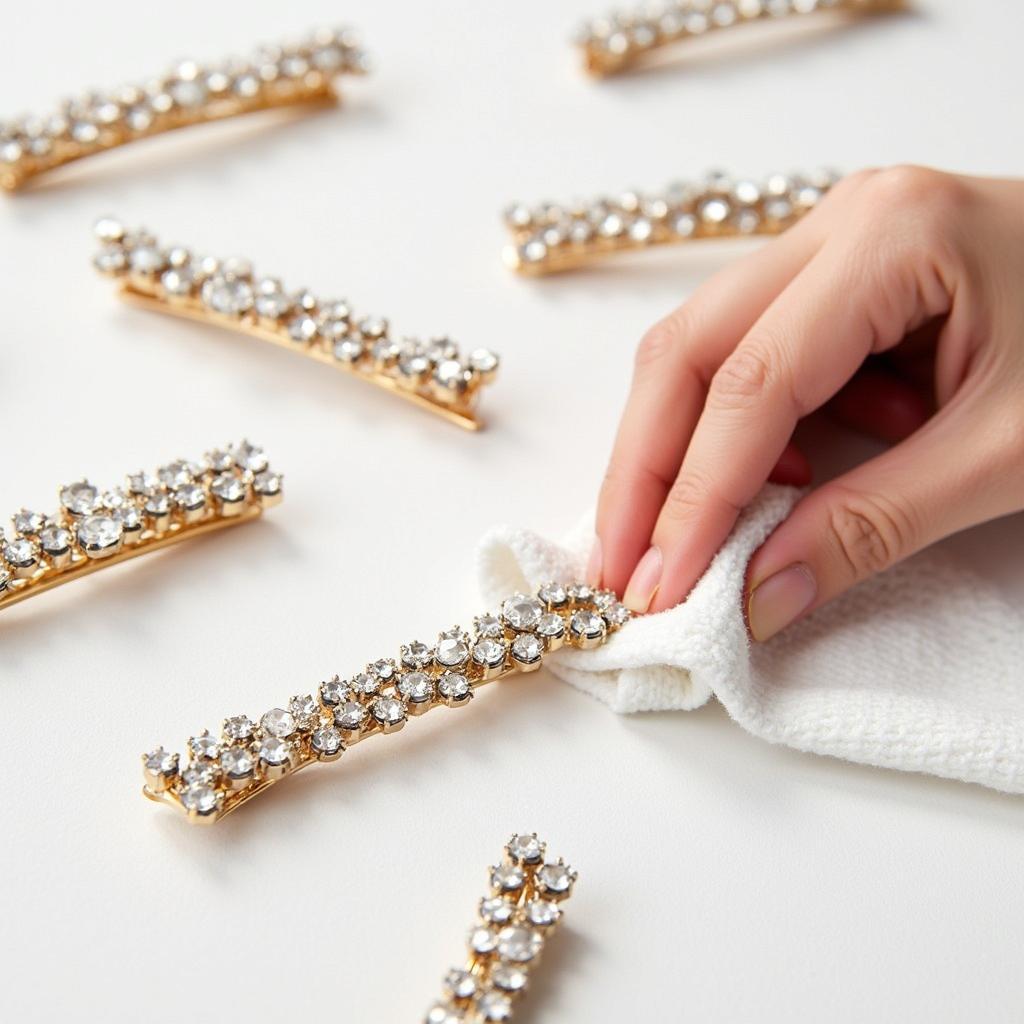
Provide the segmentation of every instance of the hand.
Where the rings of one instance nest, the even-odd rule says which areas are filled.
[[[963,177],[913,166],[857,173],[838,184],[816,210],[768,246],[710,279],[686,303],[649,331],[638,348],[632,386],[602,489],[590,578],[618,591],[637,612],[665,610],[684,599],[732,528],[737,515],[768,479],[806,484],[810,468],[791,440],[797,421],[824,406],[853,425],[895,444],[884,453],[807,494],[752,559],[748,571],[748,623],[754,639],[764,640],[856,583],[954,531],[1024,508],[1024,182]]]

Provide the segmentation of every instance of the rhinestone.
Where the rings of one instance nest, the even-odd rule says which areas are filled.
[[[150,275],[162,270],[165,265],[165,258],[162,252],[154,245],[144,244],[136,247],[130,251],[128,258],[131,269],[140,274]]]
[[[260,725],[264,733],[270,736],[278,738],[285,738],[291,735],[295,731],[296,725],[294,716],[289,712],[279,708],[275,708],[265,713],[261,719]]]
[[[470,692],[470,684],[466,676],[456,672],[445,672],[439,679],[437,685],[438,691],[445,700],[458,701],[465,699]]]
[[[114,274],[124,269],[126,265],[126,256],[124,251],[119,245],[106,245],[101,247],[93,257],[93,264],[101,273]]]
[[[316,320],[306,314],[295,318],[288,324],[288,332],[289,336],[294,342],[301,343],[305,343],[311,341],[317,334],[318,329]]]
[[[526,907],[526,915],[529,921],[536,926],[545,927],[552,925],[560,918],[561,912],[558,906],[551,902],[543,900],[532,900]]]
[[[512,1006],[510,998],[504,994],[493,990],[485,993],[477,1000],[477,1008],[484,1021],[505,1021],[510,1019],[512,1012]]]
[[[371,355],[376,362],[384,367],[393,362],[399,357],[400,351],[400,346],[394,341],[386,337],[375,342],[371,350]]]
[[[51,556],[60,556],[69,550],[72,542],[72,535],[67,529],[55,526],[48,526],[39,533],[40,545],[44,553]]]
[[[715,26],[720,27],[727,27],[733,24],[737,18],[737,11],[733,4],[729,2],[717,2],[711,10],[711,19]]]
[[[255,761],[251,752],[243,747],[229,747],[221,754],[221,766],[224,773],[230,778],[237,779],[244,778],[252,774],[255,768]]]
[[[519,866],[512,864],[502,864],[492,868],[490,879],[492,887],[503,892],[514,892],[521,888],[525,879],[523,871]]]
[[[560,863],[550,863],[544,865],[537,873],[537,880],[543,890],[556,895],[565,893],[569,891],[574,881],[574,872],[567,865]]]
[[[368,666],[368,671],[372,673],[381,683],[389,683],[395,676],[398,668],[392,659],[380,659]]]
[[[468,361],[470,366],[474,371],[485,374],[495,373],[499,365],[499,357],[493,351],[486,349],[476,349],[471,352],[468,357]]]
[[[206,815],[215,812],[221,801],[221,795],[211,787],[203,785],[192,785],[183,790],[180,797],[183,806],[189,811],[202,815]]]
[[[123,538],[123,525],[113,517],[100,515],[92,515],[82,520],[77,529],[77,538],[79,545],[88,552],[95,553],[106,553],[116,548]]]
[[[542,860],[544,852],[544,844],[533,834],[514,834],[506,847],[510,857],[515,861],[529,864],[538,863]]]
[[[195,511],[202,508],[206,503],[206,496],[202,487],[195,484],[187,484],[176,489],[173,496],[175,504],[186,511]]]
[[[387,320],[380,317],[369,316],[361,318],[357,324],[360,334],[365,338],[373,340],[382,338],[387,334],[388,326]]]
[[[704,201],[699,208],[700,218],[706,223],[716,225],[721,224],[727,220],[731,212],[729,203],[723,198],[714,197]]]
[[[14,516],[13,523],[16,531],[23,534],[38,534],[45,524],[45,518],[40,514],[26,510],[23,510]]]
[[[602,613],[607,622],[611,625],[616,626],[622,626],[630,619],[631,615],[630,610],[620,603],[616,601],[608,606]]]
[[[191,763],[181,774],[181,781],[186,786],[210,786],[214,784],[218,774],[216,765],[209,762]]]
[[[223,729],[223,733],[226,738],[232,741],[243,741],[251,738],[255,730],[255,724],[245,715],[230,717],[224,722]]]
[[[112,217],[104,216],[96,220],[93,227],[94,234],[97,239],[102,242],[119,242],[124,238],[125,232],[124,224]]]
[[[438,1003],[430,1008],[425,1018],[425,1024],[464,1024],[465,1019],[462,1012],[440,1003]]]
[[[681,237],[686,238],[690,237],[695,233],[697,226],[697,219],[692,213],[681,213],[672,221],[672,228],[675,234]]]
[[[33,541],[25,538],[15,538],[3,544],[3,556],[9,564],[16,568],[27,568],[37,562],[39,554],[39,549]]]
[[[320,688],[320,699],[326,706],[336,706],[349,698],[351,690],[347,682],[336,676],[332,679],[321,683]]]
[[[598,233],[607,238],[614,238],[622,235],[626,228],[626,223],[622,215],[614,212],[611,212],[603,219],[598,226]]]
[[[475,663],[486,668],[497,668],[504,664],[506,653],[506,646],[503,642],[491,639],[483,639],[474,644],[472,655]]]
[[[475,995],[477,990],[476,978],[468,971],[456,968],[449,971],[444,980],[444,989],[455,999],[468,999]]]
[[[761,195],[760,187],[754,181],[739,181],[732,187],[732,197],[740,204],[746,206],[752,206],[759,202]]]
[[[548,612],[541,616],[537,626],[537,631],[538,635],[548,638],[558,638],[564,635],[565,629],[564,619],[556,613],[552,612]]]
[[[757,230],[761,222],[760,216],[756,210],[748,209],[738,211],[734,217],[733,222],[738,232],[745,234],[752,234]]]
[[[488,927],[482,926],[478,926],[471,930],[468,941],[470,947],[475,953],[485,954],[493,952],[497,946],[497,933]]]
[[[244,441],[232,450],[232,457],[239,468],[255,473],[259,473],[267,469],[268,459],[263,449],[246,441]]]
[[[521,593],[517,593],[505,601],[502,606],[502,619],[513,629],[522,631],[534,629],[544,611],[544,607],[538,599]]]
[[[249,74],[244,74],[236,78],[234,85],[234,91],[243,98],[250,99],[256,96],[260,90],[260,83],[256,76]]]
[[[230,280],[221,274],[204,281],[201,292],[202,302],[217,313],[230,316],[238,316],[250,309],[253,304],[253,291],[251,285],[243,280]]]
[[[195,276],[191,269],[187,267],[167,269],[161,276],[161,285],[167,293],[180,296],[189,295],[195,282]]]
[[[60,493],[60,501],[63,507],[75,515],[84,515],[94,512],[99,506],[99,492],[97,488],[85,481],[81,481],[63,488]]]
[[[335,707],[334,714],[335,722],[341,729],[350,731],[361,728],[367,719],[367,710],[363,705],[351,700],[347,700]]]
[[[455,392],[463,390],[469,382],[469,373],[457,359],[441,361],[435,368],[433,379],[438,385],[447,390]]]
[[[544,242],[537,238],[533,238],[520,248],[520,253],[522,258],[525,262],[532,263],[538,263],[545,260],[548,254],[548,248]]]
[[[459,629],[440,635],[435,653],[435,660],[441,665],[447,667],[456,667],[465,663],[469,656],[469,650],[467,638]]]
[[[282,485],[282,475],[272,472],[265,471],[257,474],[253,481],[253,486],[256,493],[263,496],[272,496],[280,493]]]
[[[533,664],[541,660],[544,650],[543,642],[536,636],[532,634],[521,634],[515,638],[511,646],[511,654],[515,661],[524,665]]]
[[[165,486],[175,488],[191,483],[196,476],[201,474],[200,468],[185,460],[177,460],[157,470],[159,479]]]
[[[385,696],[374,699],[370,709],[375,720],[383,725],[396,725],[406,719],[406,709],[402,701],[394,697]]]
[[[573,636],[579,639],[590,640],[600,639],[604,636],[606,629],[605,623],[601,616],[596,613],[585,610],[581,610],[574,613],[570,621],[570,631]]]
[[[567,603],[568,599],[568,595],[565,587],[560,584],[554,583],[549,583],[542,585],[538,592],[538,597],[542,602],[551,607],[559,607]]]
[[[488,922],[496,924],[503,924],[511,920],[516,908],[515,903],[500,897],[483,898],[480,903],[479,910],[481,917]]]
[[[220,745],[217,739],[206,730],[201,736],[192,737],[189,741],[189,748],[191,756],[195,759],[212,759],[217,757],[220,751]]]
[[[291,300],[283,290],[281,282],[275,279],[265,278],[257,283],[254,304],[256,312],[262,317],[273,320],[277,320],[286,314],[291,307]]]
[[[586,602],[592,600],[593,596],[593,589],[587,584],[576,583],[571,585],[567,588],[567,593],[570,599],[575,602]]]
[[[144,506],[144,510],[147,514],[157,517],[168,514],[170,510],[170,499],[165,493],[157,493],[147,498]]]
[[[338,341],[334,346],[333,352],[335,357],[340,361],[348,363],[356,362],[364,353],[365,347],[362,341],[353,337],[345,337]]]
[[[543,945],[543,938],[539,933],[523,927],[515,926],[509,926],[502,929],[498,937],[497,949],[500,957],[505,960],[521,963],[530,961],[537,956]]]
[[[311,746],[317,753],[328,755],[336,753],[342,749],[342,738],[340,732],[332,726],[322,726],[313,732],[310,739]]]
[[[241,478],[230,473],[222,473],[213,480],[211,486],[211,493],[222,501],[232,503],[245,499],[247,487],[245,483]]]
[[[526,985],[528,976],[522,969],[509,964],[500,963],[493,966],[490,973],[490,980],[496,987],[508,992],[514,992],[521,991]]]
[[[632,240],[641,243],[649,241],[653,234],[653,224],[648,218],[637,218],[630,226],[629,231],[629,235]]]
[[[766,203],[764,208],[766,216],[772,220],[779,221],[783,221],[789,218],[793,212],[792,204],[786,198],[777,198]]]
[[[433,695],[433,679],[423,672],[415,671],[406,674],[399,680],[398,691],[405,700],[414,703],[423,703],[429,701]]]
[[[432,659],[433,653],[427,645],[417,640],[400,648],[401,661],[404,666],[411,669],[419,669],[427,667]]]
[[[179,80],[171,83],[168,87],[168,91],[176,103],[182,107],[193,108],[201,106],[207,97],[207,89],[204,82],[197,80]]]
[[[521,203],[510,205],[504,212],[504,218],[506,222],[511,228],[522,229],[529,227],[532,222],[532,215],[528,206]]]
[[[175,753],[168,752],[162,746],[146,755],[145,762],[145,769],[153,774],[172,775],[177,774],[179,763],[179,756]]]
[[[293,717],[297,728],[304,730],[308,730],[318,723],[319,717],[319,706],[311,694],[292,696],[289,701],[289,711]]]
[[[503,637],[504,631],[501,621],[493,614],[488,613],[474,618],[474,631],[478,637],[493,639]]]
[[[259,757],[265,763],[272,766],[280,766],[288,763],[290,756],[290,747],[286,740],[276,736],[270,736],[262,741],[259,748]]]
[[[371,696],[377,694],[380,689],[380,681],[375,675],[368,672],[361,672],[352,677],[351,684],[356,693],[365,696]]]
[[[129,492],[136,495],[151,495],[158,484],[157,479],[143,472],[137,472],[128,476],[127,480]]]
[[[430,340],[426,346],[426,353],[432,362],[437,363],[447,360],[453,360],[458,358],[459,352],[457,345],[449,338],[445,337],[438,337]]]

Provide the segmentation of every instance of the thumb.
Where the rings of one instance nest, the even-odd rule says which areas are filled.
[[[1006,472],[1020,443],[1006,423],[982,414],[982,404],[962,394],[901,444],[808,494],[754,555],[748,568],[746,608],[750,633],[757,642],[765,640],[860,581],[883,570],[949,534],[1019,508],[1021,497],[1009,483],[1019,474]]]

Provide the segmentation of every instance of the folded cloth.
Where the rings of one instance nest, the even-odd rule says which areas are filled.
[[[555,675],[621,712],[695,709],[714,695],[743,728],[767,741],[852,761],[978,783],[1010,793],[1024,793],[1024,616],[996,593],[993,587],[937,550],[925,551],[855,588],[765,644],[750,645],[741,611],[745,568],[752,553],[788,513],[799,496],[797,489],[769,485],[747,510],[687,600],[672,610],[631,620],[608,644],[588,652],[564,648],[545,662]],[[514,591],[534,588],[547,579],[581,578],[594,534],[591,513],[559,544],[524,530],[497,526],[482,539],[478,554],[479,583],[486,601],[495,604]]]

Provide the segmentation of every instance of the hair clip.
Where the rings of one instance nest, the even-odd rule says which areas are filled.
[[[334,99],[333,79],[342,74],[364,74],[368,62],[348,29],[317,31],[301,44],[263,47],[248,60],[233,59],[207,68],[193,61],[182,62],[169,73],[144,85],[123,87],[108,93],[91,93],[66,102],[50,116],[31,117],[0,124],[0,186],[13,191],[33,177],[73,161],[143,138],[183,127],[276,107]]]
[[[182,247],[161,247],[155,238],[142,230],[129,232],[115,219],[101,218],[95,229],[101,245],[93,263],[101,273],[120,279],[122,298],[145,308],[224,327],[267,341],[356,375],[472,431],[482,425],[474,409],[481,389],[495,378],[500,363],[497,354],[482,348],[463,356],[454,341],[444,337],[423,341],[407,338],[400,341],[391,336],[387,319],[374,316],[357,316],[346,301],[322,300],[306,290],[287,292],[279,279],[256,276],[249,261],[235,257],[221,260],[196,256]]]
[[[6,537],[0,530],[0,609],[105,567],[224,527],[251,520],[282,499],[282,476],[271,470],[263,450],[245,441],[231,449],[210,451],[200,464],[180,459],[160,467],[154,476],[140,471],[129,475],[124,486],[104,491],[85,479],[66,485],[59,490],[60,509],[49,517],[25,508],[13,517],[14,534]]]
[[[465,968],[452,968],[443,979],[444,998],[433,1005],[424,1018],[424,1024],[480,1024],[511,1019],[516,1000],[527,986],[529,975],[539,961],[548,938],[562,917],[561,903],[570,897],[578,873],[561,859],[547,861],[545,844],[534,834],[514,834],[504,848],[503,862],[489,869],[490,893],[479,901],[477,921],[470,930],[467,942],[468,959]]]
[[[839,176],[824,168],[806,176],[774,174],[761,183],[751,180],[735,180],[721,171],[710,172],[701,182],[676,182],[659,194],[624,193],[615,199],[604,198],[561,205],[546,203],[534,208],[516,203],[505,211],[505,221],[513,239],[504,252],[505,263],[520,274],[536,276],[579,268],[613,254],[698,239],[754,235],[774,235],[784,231],[817,205]]]
[[[586,71],[596,76],[608,76],[622,71],[665,46],[706,35],[710,32],[760,20],[831,11],[854,16],[899,9],[904,6],[903,0],[666,0],[591,20],[582,27],[575,39],[583,54]]]
[[[399,659],[379,659],[348,679],[335,677],[320,684],[317,693],[292,696],[285,707],[271,709],[255,721],[243,714],[225,720],[219,736],[206,731],[189,739],[187,760],[161,747],[143,755],[144,795],[185,812],[192,823],[213,823],[283,778],[319,761],[337,761],[347,748],[368,737],[400,731],[408,720],[438,707],[466,707],[481,684],[541,667],[544,657],[565,644],[582,650],[599,646],[631,616],[611,591],[596,591],[586,585],[548,583],[533,596],[517,593],[503,602],[499,614],[477,616],[472,636],[457,626],[440,634],[434,647],[418,641],[401,646]]]

